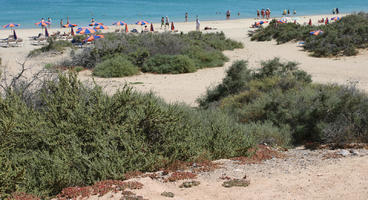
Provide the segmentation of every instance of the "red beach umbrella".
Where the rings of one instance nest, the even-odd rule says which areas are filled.
[[[310,18],[308,25],[309,23],[309,26],[312,26],[312,20]]]

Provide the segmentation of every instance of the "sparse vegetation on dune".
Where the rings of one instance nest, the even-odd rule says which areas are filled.
[[[14,192],[24,192],[43,197],[47,197],[59,194],[64,188],[91,185],[102,180],[124,180],[126,172],[143,171],[151,171],[171,166],[179,161],[189,162],[249,156],[259,143],[286,146],[308,142],[331,143],[368,142],[368,99],[367,95],[351,87],[331,85],[312,84],[310,75],[298,69],[296,64],[291,62],[283,63],[278,59],[262,62],[262,67],[257,70],[249,70],[245,61],[235,62],[220,85],[208,91],[207,95],[200,100],[201,107],[195,109],[184,105],[168,104],[151,94],[143,94],[135,92],[127,86],[112,96],[105,95],[99,87],[87,87],[78,81],[76,73],[60,74],[57,78],[42,82],[36,90],[29,90],[24,83],[10,85],[0,98],[0,193],[2,197],[8,197]],[[105,59],[123,59],[131,66],[133,61],[119,55]],[[180,174],[176,178],[187,176],[191,174]]]
[[[161,73],[184,73],[193,72],[201,68],[222,66],[229,59],[223,55],[222,51],[227,50],[231,50],[244,47],[241,43],[226,38],[223,33],[215,33],[203,34],[199,32],[191,32],[187,34],[173,34],[169,33],[151,34],[151,33],[135,35],[119,33],[109,33],[105,35],[105,39],[97,40],[94,47],[85,49],[82,53],[74,55],[69,65],[74,66],[82,66],[89,69],[94,69],[100,63],[109,58],[117,55],[126,56],[133,64],[144,72]],[[104,75],[100,74],[94,74],[100,76],[108,77],[108,73]]]
[[[273,144],[282,144],[289,141],[293,144],[301,144],[307,142],[330,143],[337,143],[341,144],[353,142],[368,143],[368,126],[367,122],[368,110],[368,95],[350,86],[346,86],[315,84],[311,83],[311,77],[303,71],[297,69],[296,64],[291,62],[285,63],[280,62],[278,58],[262,63],[262,67],[258,70],[251,70],[247,68],[247,63],[241,61],[234,64],[228,71],[227,75],[221,84],[212,89],[208,90],[207,95],[199,100],[201,107],[205,108],[212,107],[218,107],[232,116],[240,122],[245,124],[252,123],[261,123],[270,124],[271,127],[275,126],[284,131],[275,133],[266,131],[260,134],[256,134],[257,140]]]
[[[281,24],[277,24],[275,20],[270,23],[266,28],[261,28],[250,34],[252,40],[259,41],[268,41],[275,39],[279,45],[280,44],[295,40],[296,41],[305,41],[304,48],[307,51],[311,52],[312,56],[320,57],[337,56],[352,56],[357,54],[359,48],[368,48],[368,14],[363,12],[356,14],[352,14],[344,17],[340,20],[326,25],[312,26],[305,26],[291,23]],[[323,34],[316,36],[309,33],[315,30],[322,30]]]

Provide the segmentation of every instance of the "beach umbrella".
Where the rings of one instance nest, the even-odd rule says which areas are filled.
[[[139,20],[141,21],[137,21],[136,24],[139,25],[145,25],[150,24],[150,22],[143,20]]]
[[[340,17],[334,17],[330,19],[332,20],[330,21],[339,21],[340,19]]]
[[[13,35],[15,40],[17,40],[17,36],[15,30],[13,30]]]
[[[96,30],[91,28],[78,28],[76,32],[79,34],[91,34],[96,32]]]
[[[89,24],[89,26],[94,26],[103,25],[103,23],[94,22],[94,23]]]
[[[88,37],[83,41],[86,42],[88,41],[89,42],[93,41],[97,39],[104,38],[104,36],[102,35],[92,35]]]
[[[278,20],[277,23],[282,24],[288,23],[287,22],[282,20]]]
[[[126,25],[127,24],[123,21],[117,21],[119,22],[115,22],[111,25],[120,25],[118,26],[122,25]]]
[[[128,26],[129,25],[125,24],[125,32],[128,33],[129,31]]]
[[[70,26],[70,28],[78,26],[79,25],[73,24],[68,24],[70,23],[66,24],[62,27],[69,28]]]
[[[151,24],[150,31],[153,32],[154,32],[154,27],[152,23]]]
[[[41,21],[34,24],[37,26],[39,26],[44,27],[52,23],[49,23],[51,22]]]
[[[20,25],[21,24],[16,24],[11,23],[4,25],[3,28],[9,28],[13,29],[15,27],[19,27]]]
[[[326,18],[325,23],[326,25],[329,24],[329,20],[330,19]]]
[[[317,36],[323,33],[323,31],[322,30],[318,30],[316,31],[312,31],[311,30],[310,35],[314,35]]]
[[[108,29],[108,27],[104,25],[98,25],[93,28],[95,29]]]

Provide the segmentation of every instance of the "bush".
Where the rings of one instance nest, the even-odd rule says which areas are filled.
[[[151,72],[156,73],[163,74],[172,73],[170,74],[188,73],[196,71],[195,63],[188,56],[178,55],[171,56],[169,55],[157,55],[152,57],[147,60],[142,68],[143,73],[144,72]]]
[[[105,60],[96,66],[96,67],[93,71],[93,75],[100,77],[108,78],[111,77],[118,77],[131,76],[139,73],[139,71],[138,67],[134,66],[127,58],[123,56],[118,55],[111,58],[109,58]]]
[[[9,90],[6,96],[0,98],[0,191],[2,195],[18,192],[26,192],[45,198],[51,195],[56,195],[65,187],[90,185],[97,181],[112,179],[123,179],[126,172],[135,171],[153,171],[167,166],[177,161],[195,161],[199,159],[216,159],[247,155],[247,150],[255,145],[251,130],[263,130],[262,126],[249,126],[236,123],[232,118],[222,112],[214,110],[197,110],[181,105],[170,105],[165,103],[151,94],[142,94],[135,92],[130,88],[126,87],[112,96],[104,95],[99,87],[87,88],[78,81],[76,73],[67,75],[60,75],[56,81],[46,81],[40,91],[35,91],[37,100],[25,102],[24,98]]]
[[[261,68],[254,71],[248,70],[245,62],[237,62],[228,70],[227,74],[222,83],[214,89],[208,91],[206,96],[200,100],[200,106],[205,107],[215,105],[231,115],[240,122],[245,124],[254,123],[270,124],[279,128],[277,135],[272,132],[256,135],[256,141],[270,141],[267,143],[287,144],[289,140],[293,144],[302,144],[306,142],[335,143],[364,142],[368,142],[368,125],[366,122],[368,114],[368,96],[365,94],[351,87],[331,85],[312,84],[310,76],[302,71],[298,70],[295,63],[282,63],[277,59],[263,62]]]
[[[105,35],[105,39],[96,41],[94,47],[85,49],[82,53],[74,55],[70,64],[76,66],[82,66],[91,69],[95,68],[97,64],[102,62],[106,57],[110,57],[114,55],[120,55],[127,56],[132,63],[142,69],[145,63],[151,58],[156,56],[160,57],[161,55],[171,57],[179,56],[180,55],[184,56],[186,55],[194,61],[196,70],[197,69],[208,67],[216,67],[221,66],[228,60],[221,51],[226,50],[232,50],[236,48],[243,48],[242,44],[233,40],[227,39],[223,33],[202,34],[202,33],[191,32],[187,34],[173,34],[169,33],[151,34],[143,34],[135,35],[116,33],[109,33]],[[150,66],[156,68],[163,68],[159,66]],[[167,73],[172,73],[169,69]],[[160,74],[164,72],[156,72]],[[153,61],[149,64],[152,65]],[[169,60],[164,62],[170,62]]]
[[[304,49],[312,53],[312,55],[317,57],[340,56],[352,56],[358,53],[357,48],[368,48],[368,13],[359,13],[346,16],[339,21],[327,25],[315,26],[304,26],[292,23],[282,24],[277,24],[274,19],[266,28],[261,28],[254,32],[250,33],[251,37],[251,40],[262,41],[276,39],[277,43],[280,44],[294,40],[298,41],[301,40],[305,41]],[[310,35],[310,31],[314,30],[322,30],[324,33],[318,36]]]

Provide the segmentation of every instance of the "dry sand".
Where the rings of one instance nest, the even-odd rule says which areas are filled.
[[[271,164],[244,166],[236,168],[232,167],[199,177],[201,184],[198,188],[184,189],[179,189],[177,183],[161,183],[148,178],[140,180],[146,186],[141,190],[136,192],[146,198],[153,199],[168,199],[159,195],[164,191],[170,191],[175,193],[175,199],[368,199],[368,160],[366,154],[362,157],[348,157],[333,161],[324,161],[319,158],[310,164],[300,166],[299,162],[308,162],[310,151],[305,156],[298,154],[293,164],[281,159],[272,160]],[[368,50],[361,51],[359,55],[351,57],[329,58],[317,58],[311,57],[293,42],[282,45],[277,45],[273,42],[251,42],[247,34],[250,29],[249,27],[256,19],[242,19],[240,20],[218,21],[207,21],[201,23],[201,27],[209,26],[223,32],[230,38],[243,42],[245,48],[232,51],[226,51],[225,54],[230,58],[230,62],[226,63],[224,67],[199,70],[195,73],[175,75],[162,75],[144,74],[126,78],[115,78],[111,79],[95,78],[96,82],[103,87],[107,93],[112,94],[126,83],[143,83],[141,84],[130,84],[139,91],[152,91],[168,102],[183,102],[192,106],[196,105],[195,99],[204,94],[207,88],[215,85],[221,81],[227,69],[233,61],[243,59],[249,61],[250,67],[255,68],[260,67],[260,61],[279,57],[284,61],[295,61],[300,63],[299,67],[311,74],[314,81],[321,83],[336,83],[340,84],[355,83],[358,88],[368,91]],[[25,39],[25,46],[17,48],[0,48],[0,56],[7,71],[14,75],[20,68],[16,61],[24,61],[29,51],[38,47],[32,46],[28,37],[36,35],[40,32],[40,29],[17,30],[18,37]],[[223,188],[217,178],[220,172],[237,176],[247,174],[251,180],[251,185],[246,188]],[[68,55],[59,55],[57,56],[41,56],[27,61],[29,69],[28,75],[41,70],[45,64],[61,60]],[[195,23],[177,23],[176,27],[181,31],[187,32],[195,29]],[[84,71],[80,73],[80,79],[87,82],[91,80],[91,72]],[[306,16],[297,21],[301,23],[307,22],[311,17],[314,23],[323,16]],[[8,36],[10,30],[1,30],[0,39]],[[281,169],[277,163],[283,163]],[[325,14],[323,17],[332,17]],[[52,28],[50,32],[57,31]],[[130,29],[137,26],[131,25]],[[222,161],[226,163],[231,161]]]

